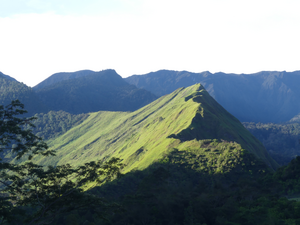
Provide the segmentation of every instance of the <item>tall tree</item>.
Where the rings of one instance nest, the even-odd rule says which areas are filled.
[[[74,168],[69,164],[57,166],[49,166],[47,169],[40,165],[35,164],[33,160],[34,156],[39,155],[45,156],[55,155],[55,151],[49,150],[47,144],[40,138],[33,134],[30,128],[34,126],[32,122],[35,118],[20,117],[26,112],[23,104],[16,100],[5,107],[0,104],[0,207],[0,224],[47,224],[52,221],[58,216],[76,209],[83,209],[92,207],[100,216],[107,208],[112,206],[101,198],[85,193],[81,187],[92,181],[100,183],[104,182],[120,175],[120,170],[122,166],[119,159],[113,158],[106,162],[102,161],[86,163],[80,167]],[[13,154],[16,160],[10,161],[3,160],[6,154]]]

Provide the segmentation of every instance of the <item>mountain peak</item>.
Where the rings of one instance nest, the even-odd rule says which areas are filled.
[[[210,154],[205,146],[211,145],[226,146],[235,146],[239,145],[241,149],[245,149],[274,169],[277,165],[269,155],[261,143],[252,136],[237,119],[230,114],[211,97],[201,84],[197,84],[186,88],[180,88],[171,93],[162,97],[138,110],[131,112],[100,112],[91,114],[89,118],[78,126],[61,136],[52,143],[52,147],[57,150],[57,156],[52,160],[59,164],[68,162],[76,164],[84,161],[100,159],[112,157],[119,157],[127,164],[126,171],[136,168],[143,169],[160,159],[169,152],[174,150],[182,152],[192,149],[200,154]],[[75,151],[73,146],[79,146]]]
[[[145,90],[139,89],[123,80],[121,76],[117,74],[115,70],[105,70],[100,72],[88,71],[80,71],[72,73],[65,73],[53,75],[38,86],[35,90],[39,97],[53,110],[63,110],[67,112],[75,114],[92,112],[96,112],[101,110],[116,111],[133,111],[158,98],[151,93]]]
[[[91,75],[99,74],[104,75],[102,74],[118,75],[115,70],[111,69],[109,69],[105,70],[96,72],[91,70],[82,70],[74,72],[64,72],[56,73],[52,75],[43,81],[38,84],[34,87],[33,88],[34,90],[38,90],[51,85],[67,80],[74,79]]]
[[[17,81],[17,80],[9,76],[4,74],[0,71],[0,77],[2,77],[9,80]]]

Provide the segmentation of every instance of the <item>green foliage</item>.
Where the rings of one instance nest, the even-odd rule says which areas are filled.
[[[266,148],[270,155],[281,165],[285,165],[289,163],[293,158],[300,154],[300,146],[299,142],[300,138],[300,124],[298,123],[275,124],[271,123],[267,124],[257,123],[242,123],[257,139],[261,141]]]
[[[295,157],[297,158],[292,159],[290,163],[288,165],[280,167],[273,176],[273,179],[281,184],[281,193],[286,195],[290,195],[292,196],[296,194],[296,196],[298,196],[300,192],[300,156]]]
[[[75,168],[68,164],[57,166],[49,166],[46,170],[43,166],[33,163],[32,158],[37,155],[47,156],[56,154],[53,150],[48,150],[48,147],[42,139],[33,134],[31,129],[24,129],[26,123],[30,127],[34,126],[31,121],[35,118],[22,118],[19,116],[27,112],[23,109],[23,105],[17,100],[5,107],[0,106],[0,152],[4,153],[8,151],[12,152],[16,154],[16,160],[12,162],[2,162],[2,158],[0,158],[0,224],[48,224],[53,221],[58,217],[74,210],[80,210],[91,207],[99,213],[97,214],[103,214],[107,208],[112,206],[101,198],[88,194],[84,193],[82,187],[92,181],[99,183],[103,183],[112,179],[120,176],[120,169],[122,166],[119,159],[115,158],[105,161],[92,161]],[[25,158],[22,163],[18,163],[17,159]]]
[[[189,148],[184,151],[179,151],[175,149],[162,158],[159,162],[164,163],[171,163],[175,165],[180,164],[190,168],[203,174],[217,174],[223,176],[230,174],[231,179],[233,179],[234,175],[247,174],[250,176],[257,176],[260,174],[265,174],[266,172],[270,172],[270,168],[268,168],[264,162],[258,159],[252,154],[246,150],[242,149],[240,145],[234,142],[229,142],[214,140],[207,139],[200,144],[200,148],[195,148],[193,149]]]
[[[36,119],[32,122],[34,126],[32,129],[32,132],[43,139],[43,140],[47,140],[58,136],[63,134],[70,129],[84,121],[89,115],[90,114],[81,114],[75,115],[62,111],[51,111],[47,113],[41,113],[33,115]]]
[[[10,104],[12,100],[18,99],[24,104],[26,104],[27,110],[29,115],[33,115],[36,113],[46,112],[47,111],[47,107],[42,104],[38,97],[32,89],[24,84],[17,81],[7,76],[1,75],[1,71],[0,74],[0,105],[6,105]]]
[[[53,155],[53,151],[47,150],[47,145],[38,137],[33,134],[30,129],[33,126],[31,122],[35,118],[21,118],[17,116],[24,114],[28,111],[23,110],[24,105],[19,102],[21,101],[15,100],[5,107],[2,105],[0,105],[0,153],[11,152],[16,154],[17,159],[20,159],[23,155],[27,154],[28,159],[30,159],[35,155],[39,154],[46,155]],[[23,129],[24,125],[28,125],[29,129]]]
[[[277,165],[267,153],[262,144],[248,131],[244,128],[242,124],[225,110],[216,102],[211,98],[202,86],[198,84],[187,88],[181,88],[169,95],[164,96],[144,107],[134,112],[105,112],[91,113],[88,118],[78,125],[57,138],[53,139],[48,142],[49,146],[57,151],[57,155],[46,160],[38,159],[41,164],[48,165],[58,165],[68,163],[75,165],[79,165],[91,160],[115,157],[123,159],[126,165],[124,172],[130,171],[133,169],[144,169],[156,161],[162,158],[164,154],[171,151],[175,148],[179,151],[184,151],[188,149],[197,149],[202,152],[203,139],[219,139],[211,144],[216,145],[223,140],[223,144],[233,142],[239,143],[240,147],[252,153],[270,166],[275,169]],[[204,157],[211,157],[207,153]],[[223,151],[220,144],[220,151]],[[194,97],[186,99],[190,96]]]
[[[209,166],[207,171],[199,169],[195,164],[202,164],[193,153],[193,151],[179,152],[175,150],[168,154],[159,162],[152,165],[144,170],[128,172],[122,178],[94,189],[90,192],[120,203],[126,210],[109,216],[110,222],[103,222],[103,224],[130,224],[134,225],[143,224],[209,224],[213,225],[234,224],[258,225],[281,224],[298,224],[300,220],[300,202],[291,201],[278,195],[279,191],[274,189],[274,184],[267,178],[273,176],[263,163],[260,163],[254,155],[248,152],[231,156],[230,160],[241,159],[245,165],[240,165],[238,160],[232,163],[232,168],[222,175],[214,166]]]

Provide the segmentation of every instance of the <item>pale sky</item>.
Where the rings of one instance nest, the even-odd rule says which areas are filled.
[[[291,71],[300,70],[300,0],[294,0],[117,0],[0,0],[0,71],[30,86],[34,86],[56,72],[72,72],[85,69],[97,71],[105,69],[115,69],[117,73],[124,77],[136,74],[143,74],[162,69],[196,72],[254,73],[261,71]]]

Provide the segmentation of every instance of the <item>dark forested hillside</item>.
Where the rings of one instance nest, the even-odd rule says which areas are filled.
[[[60,81],[36,90],[36,92],[42,101],[49,106],[50,109],[56,111],[62,110],[67,112],[76,114],[100,111],[133,111],[155,100],[157,97],[151,93],[145,90],[137,88],[133,85],[131,85],[126,82],[113,70],[104,70],[106,71],[92,72],[88,74],[79,74],[76,78],[75,74],[72,79],[68,79]]]
[[[300,105],[296,103],[300,96],[300,89],[298,85],[300,82],[300,71],[290,72],[261,72],[253,74],[233,74],[217,73],[213,74],[209,72],[195,73],[184,71],[179,72],[175,71],[162,70],[143,75],[135,75],[124,79],[129,83],[136,85],[137,87],[146,89],[159,96],[170,93],[180,87],[185,87],[197,83],[201,83],[211,95],[227,110],[241,121],[250,122],[284,122],[289,120],[300,112]]]
[[[35,90],[37,90],[45,87],[62,81],[65,80],[73,79],[85,76],[91,74],[95,74],[96,72],[89,70],[81,70],[83,71],[71,72],[63,72],[54,74],[49,77],[37,85],[32,88]]]
[[[31,88],[20,82],[19,82],[12,78],[0,72],[0,105],[7,105],[13,100],[19,99],[20,101],[26,105],[26,110],[28,111],[28,115],[33,115],[36,113],[46,112],[47,111],[47,107],[41,102],[35,92]]]
[[[266,148],[270,155],[281,165],[285,165],[289,163],[295,157],[300,155],[300,124],[295,122],[293,123],[280,124],[276,124],[268,123],[270,124],[254,123],[246,123],[242,123],[257,139],[261,141]]]
[[[42,138],[44,139],[42,140],[47,140],[58,136],[61,135],[73,127],[79,124],[85,120],[89,115],[90,114],[79,114],[75,115],[62,111],[51,111],[47,113],[43,113],[35,114],[36,119],[32,122],[35,126],[32,130],[36,135]]]

